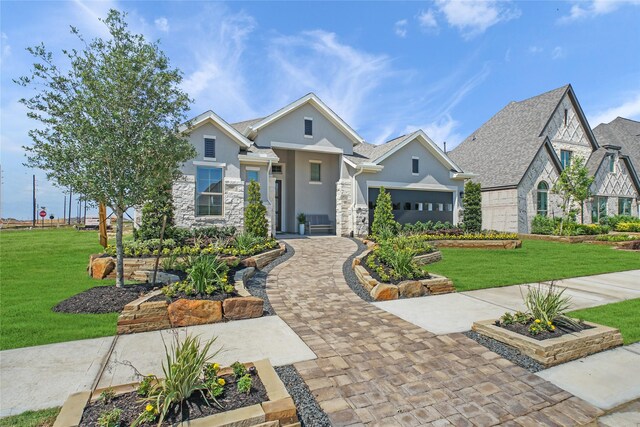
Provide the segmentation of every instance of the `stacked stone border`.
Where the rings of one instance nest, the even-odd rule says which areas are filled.
[[[368,249],[353,259],[352,267],[358,280],[371,296],[373,300],[378,301],[392,300],[397,299],[401,296],[407,298],[423,296],[427,293],[431,295],[436,295],[456,292],[451,280],[443,276],[436,275],[431,273],[429,279],[403,281],[397,285],[386,283],[382,283],[373,278],[368,271],[362,264],[362,261],[373,249]],[[426,263],[424,257],[420,262]],[[436,258],[436,255],[431,258]]]
[[[105,254],[92,254],[89,258],[88,272],[92,278],[99,279],[116,279],[115,267],[116,259]],[[240,259],[234,256],[221,256],[230,266],[239,260],[241,265],[248,267],[262,268],[284,253],[286,249],[283,243],[279,241],[279,247],[246,258]],[[154,270],[156,259],[155,255],[148,257],[128,257],[123,259],[125,279],[130,280],[135,278],[137,272]],[[166,257],[160,257],[159,264],[160,266]],[[182,257],[177,258],[182,260]]]
[[[482,335],[516,348],[523,354],[530,357],[541,364],[546,368],[577,359],[612,348],[623,345],[622,337],[618,329],[589,322],[584,322],[593,328],[581,331],[543,340],[538,340],[495,325],[495,320],[473,322],[472,330]]]
[[[433,240],[431,241],[436,247],[461,248],[490,249],[503,249],[507,250],[521,248],[522,244],[522,240]]]
[[[574,244],[575,243],[579,243],[595,241],[595,240],[598,235],[591,235],[569,236],[542,235],[540,234],[523,234],[521,233],[517,235],[522,239],[541,240],[547,241],[551,241]]]
[[[261,403],[192,420],[179,424],[179,426],[200,427],[210,426],[227,427],[243,427],[247,426],[268,427],[300,427],[295,404],[268,359],[266,359],[250,363],[245,363],[246,368],[255,366],[259,377],[266,389],[268,400]],[[64,404],[55,422],[53,427],[74,427],[79,426],[86,406],[91,402],[96,401],[105,389],[98,389],[94,391],[83,391],[70,395]],[[137,389],[138,383],[132,383],[110,387],[117,395],[133,392]],[[221,376],[232,373],[232,368],[224,368],[220,372]]]

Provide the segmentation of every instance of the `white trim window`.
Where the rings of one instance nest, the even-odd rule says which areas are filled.
[[[308,117],[304,117],[304,137],[307,138],[312,138],[313,136],[313,118]]]
[[[245,179],[247,183],[251,182],[252,181],[260,182],[260,168],[258,167],[246,167],[245,175]]]
[[[414,156],[412,158],[412,175],[419,175],[419,158]]]
[[[312,184],[319,184],[322,182],[321,179],[321,166],[322,162],[320,161],[315,160],[311,160],[309,161],[310,169],[310,178],[309,182]]]
[[[223,216],[223,169],[216,167],[197,167],[196,178],[196,194],[195,199],[196,209],[195,216]]]
[[[203,158],[209,160],[216,160],[216,137],[211,135],[204,135]]]

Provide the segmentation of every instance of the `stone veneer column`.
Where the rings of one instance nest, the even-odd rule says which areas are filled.
[[[349,236],[352,231],[353,227],[351,211],[352,197],[352,187],[350,179],[341,179],[336,184],[336,235],[341,236]]]
[[[367,205],[357,205],[355,209],[355,236],[365,236],[369,234],[369,210]]]
[[[243,228],[244,218],[244,182],[240,180],[224,180],[224,217],[195,217],[195,176],[191,175],[185,175],[174,182],[172,189],[175,211],[175,224],[180,227],[192,228],[193,227],[213,225],[222,226],[235,226],[240,232]]]

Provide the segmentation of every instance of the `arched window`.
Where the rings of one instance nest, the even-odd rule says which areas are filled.
[[[548,210],[548,185],[545,181],[541,181],[537,187],[537,215],[547,216]]]

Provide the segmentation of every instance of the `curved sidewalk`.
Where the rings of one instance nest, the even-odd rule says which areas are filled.
[[[295,366],[335,426],[377,425],[400,426],[433,425],[578,425],[586,423],[601,414],[600,410],[504,359],[461,334],[435,335],[361,300],[348,287],[342,273],[343,262],[356,250],[355,242],[335,236],[307,239],[292,239],[287,242],[297,251],[290,260],[274,268],[268,277],[267,290],[272,305],[276,312],[304,341],[318,356],[317,360],[298,363]]]

